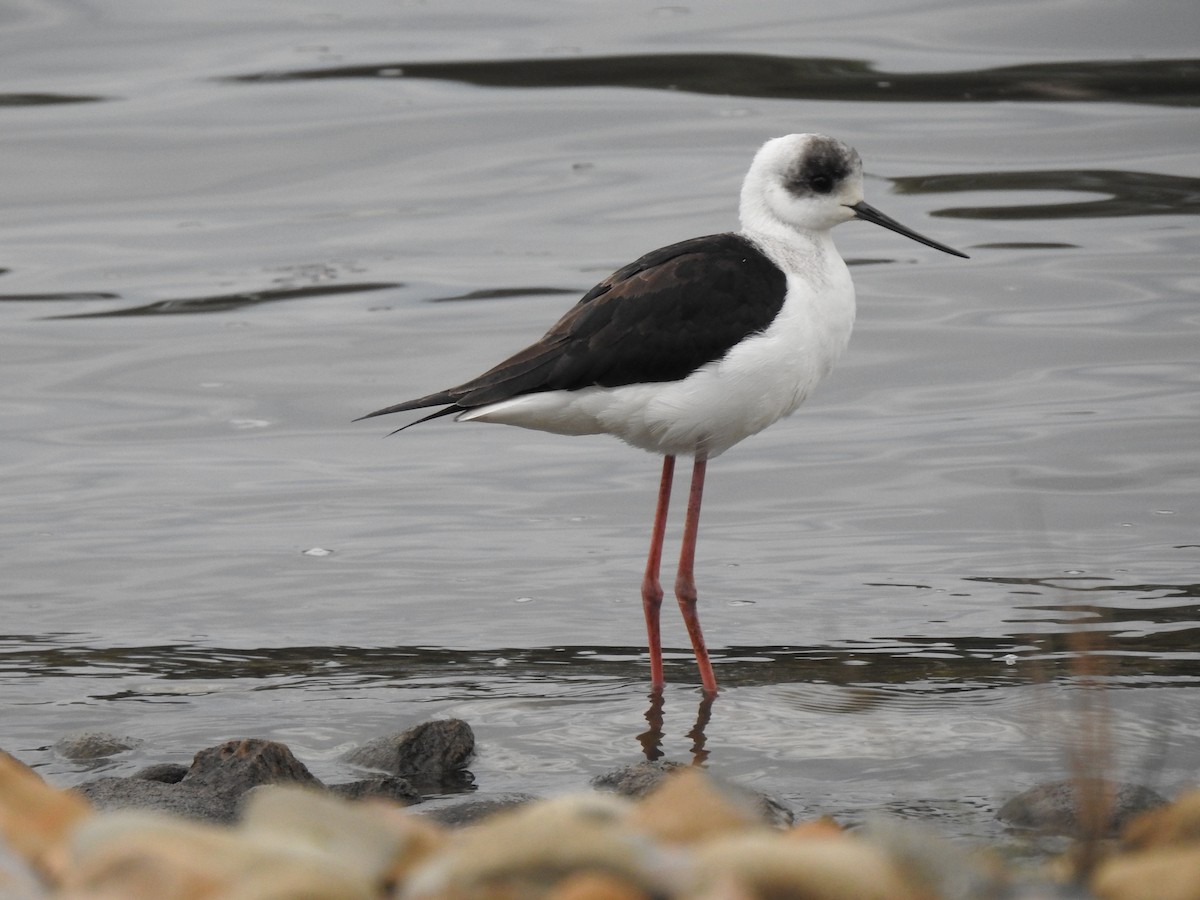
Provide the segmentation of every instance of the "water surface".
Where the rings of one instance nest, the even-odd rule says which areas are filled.
[[[1,745],[63,784],[93,775],[48,749],[58,735],[95,727],[144,738],[143,748],[109,766],[118,773],[243,735],[283,739],[324,778],[342,775],[336,756],[353,743],[436,716],[462,716],[477,729],[479,789],[558,791],[645,755],[703,761],[808,813],[905,815],[965,837],[995,836],[992,813],[1015,790],[1062,774],[1081,696],[1071,635],[1086,632],[1103,654],[1118,773],[1170,793],[1196,778],[1200,616],[1197,465],[1197,76],[1190,3],[1110,4],[1094,17],[1063,1],[992,10],[990,3],[713,6],[363,5],[336,15],[290,4],[58,4],[42,0],[0,17],[0,144],[9,169],[0,234],[0,604]],[[697,571],[705,624],[723,694],[702,705],[683,631],[667,609],[668,689],[661,711],[649,705],[638,587],[657,481],[657,460],[601,437],[577,439],[439,421],[386,440],[387,422],[349,423],[357,414],[470,377],[540,334],[582,291],[633,256],[673,240],[735,227],[737,185],[763,139],[796,130],[833,132],[863,153],[869,200],[912,227],[971,254],[965,263],[860,224],[836,233],[859,288],[859,322],[846,360],[802,411],[711,465]]]

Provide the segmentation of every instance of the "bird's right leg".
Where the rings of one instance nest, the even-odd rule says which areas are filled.
[[[673,478],[675,459],[674,455],[666,455],[664,459],[649,552],[642,587],[642,598],[647,630],[651,670],[652,693],[661,694],[665,686],[661,646],[660,611],[664,593],[659,580],[662,551]]]

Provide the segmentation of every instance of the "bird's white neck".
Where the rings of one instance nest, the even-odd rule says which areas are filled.
[[[754,243],[787,273],[819,272],[821,262],[831,255],[837,256],[828,229],[808,229],[782,221],[765,201],[761,188],[748,178],[741,195],[739,209],[740,233]]]
[[[753,227],[744,222],[740,234],[749,240],[788,275],[801,277],[810,282],[824,282],[822,274],[838,269],[844,269],[844,264],[834,245],[829,231],[802,231],[776,221],[772,223],[763,223],[768,227]]]

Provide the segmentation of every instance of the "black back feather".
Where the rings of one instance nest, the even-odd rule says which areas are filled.
[[[749,240],[737,234],[725,233],[691,239],[650,252],[597,284],[538,341],[479,376],[461,385],[376,411],[362,418],[433,406],[450,407],[433,416],[455,413],[530,393],[681,380],[699,367],[722,358],[739,341],[768,327],[780,310],[786,293],[786,275]]]

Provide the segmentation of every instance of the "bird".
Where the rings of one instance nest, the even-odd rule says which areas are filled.
[[[847,348],[855,316],[855,290],[846,265],[832,242],[831,229],[850,220],[867,221],[953,256],[967,255],[909,229],[865,202],[861,158],[850,145],[827,135],[805,133],[767,139],[754,156],[740,189],[739,230],[692,238],[654,250],[620,268],[584,294],[541,338],[478,376],[459,385],[378,409],[354,421],[436,406],[436,410],[392,432],[449,415],[463,422],[499,423],[565,435],[607,434],[663,458],[641,596],[647,631],[652,697],[665,691],[660,625],[662,552],[677,456],[692,457],[693,463],[674,591],[697,662],[704,697],[716,697],[718,686],[700,624],[694,568],[702,497],[708,461],[797,410]]]

